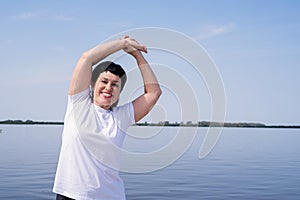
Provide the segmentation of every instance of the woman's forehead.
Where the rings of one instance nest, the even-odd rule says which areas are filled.
[[[103,78],[111,81],[118,82],[121,80],[119,76],[112,73],[108,71],[105,71],[101,73],[98,78]]]

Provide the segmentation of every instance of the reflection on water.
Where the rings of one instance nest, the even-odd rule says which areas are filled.
[[[131,200],[138,199],[300,199],[300,167],[299,144],[300,134],[299,130],[275,129],[224,129],[222,136],[209,156],[202,160],[197,159],[199,148],[206,132],[206,128],[200,128],[194,142],[185,154],[173,164],[155,172],[138,174],[128,173],[121,173],[125,183],[127,198]],[[1,126],[2,132],[0,136],[0,199],[22,199],[26,200],[49,199],[54,199],[54,195],[51,191],[59,152],[62,126]],[[173,128],[167,128],[163,131],[163,135],[159,135],[155,138],[140,140],[132,140],[128,139],[125,143],[125,149],[143,152],[152,151],[165,145],[167,141],[172,139],[172,134],[177,131]]]

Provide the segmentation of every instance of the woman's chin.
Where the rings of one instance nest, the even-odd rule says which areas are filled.
[[[94,104],[95,104],[100,107],[105,108],[110,108],[112,104],[112,102],[107,100],[104,100],[100,99],[102,100],[96,99],[94,99]]]

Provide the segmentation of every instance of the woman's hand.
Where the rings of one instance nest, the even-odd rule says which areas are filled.
[[[125,52],[131,55],[136,58],[138,56],[142,53],[141,52],[147,53],[147,49],[146,46],[141,44],[134,39],[129,37],[128,35],[125,35],[123,39],[125,41],[124,44],[125,47],[123,49]]]

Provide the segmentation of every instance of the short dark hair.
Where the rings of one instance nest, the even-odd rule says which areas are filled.
[[[93,88],[95,85],[97,80],[101,73],[108,71],[120,77],[121,79],[121,91],[122,91],[126,82],[127,78],[126,74],[124,70],[121,66],[121,65],[115,63],[111,61],[106,61],[100,63],[93,69],[91,81],[91,87]],[[111,108],[117,106],[119,100],[117,100],[111,107]],[[93,102],[93,90],[91,93],[91,98]]]
[[[111,61],[104,61],[106,62],[102,62],[99,64],[93,69],[91,83],[91,85],[93,88],[99,76],[102,72],[108,71],[115,75],[119,76],[121,79],[121,92],[126,82],[127,78],[126,74],[124,70],[121,66],[121,65],[115,63]]]

